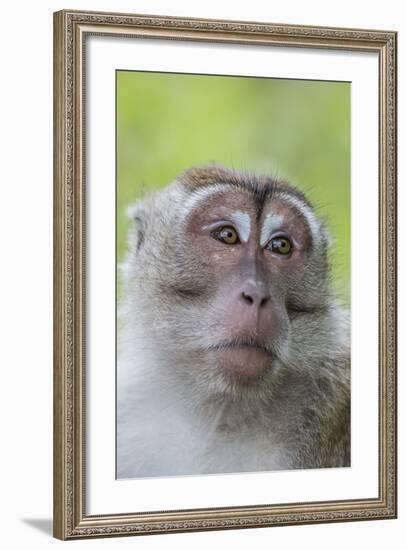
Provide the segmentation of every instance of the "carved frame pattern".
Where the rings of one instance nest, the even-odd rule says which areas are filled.
[[[327,28],[231,21],[222,21],[154,16],[71,11],[64,10],[54,14],[54,535],[61,539],[254,527],[325,522],[396,518],[396,471],[397,455],[396,446],[396,168],[396,32],[385,31]],[[83,118],[84,108],[83,80],[85,72],[84,57],[85,38],[90,34],[241,43],[372,51],[379,54],[379,129],[379,251],[379,473],[379,497],[375,499],[204,509],[96,516],[86,515],[85,388],[85,329],[86,325],[85,266],[85,221],[86,203],[84,162],[85,154]]]

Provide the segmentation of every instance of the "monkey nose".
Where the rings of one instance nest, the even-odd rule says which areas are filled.
[[[246,305],[255,307],[260,308],[264,307],[270,300],[270,296],[268,292],[263,285],[255,284],[251,285],[248,285],[241,291],[240,298]]]

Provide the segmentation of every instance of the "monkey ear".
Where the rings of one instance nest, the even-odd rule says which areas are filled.
[[[142,246],[143,245],[146,227],[146,218],[145,211],[141,203],[135,203],[127,208],[126,213],[128,218],[132,220],[134,227],[132,234],[132,244],[137,252]]]

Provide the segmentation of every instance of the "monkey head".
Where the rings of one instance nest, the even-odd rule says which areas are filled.
[[[218,388],[258,387],[277,382],[279,372],[296,357],[306,356],[318,346],[318,338],[325,338],[316,319],[320,312],[329,307],[329,276],[327,253],[329,238],[325,227],[304,195],[289,184],[270,177],[239,172],[216,165],[189,169],[167,187],[135,204],[130,211],[135,223],[131,236],[128,256],[124,266],[124,292],[126,296],[126,315],[131,317],[130,323],[153,353],[161,354],[163,369],[169,356],[183,377],[214,382]],[[301,331],[294,330],[301,320]]]

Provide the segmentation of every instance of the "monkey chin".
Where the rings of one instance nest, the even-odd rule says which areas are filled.
[[[220,368],[229,376],[243,382],[249,382],[257,380],[264,375],[267,370],[271,369],[273,360],[272,354],[258,347],[244,346],[246,347],[231,347],[215,352],[217,356],[217,362]]]

